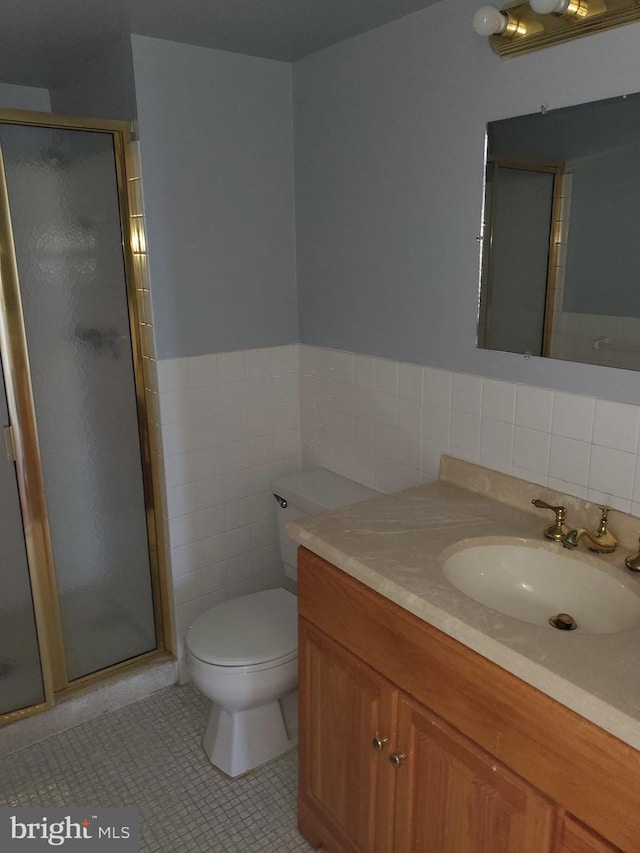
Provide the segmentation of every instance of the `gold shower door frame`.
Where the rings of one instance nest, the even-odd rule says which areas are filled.
[[[68,677],[36,422],[27,346],[4,165],[0,148],[0,353],[4,367],[12,449],[14,455],[40,654],[45,698],[43,703],[0,716],[0,724],[51,708],[55,705],[55,694],[81,686],[164,652],[171,636],[166,575],[163,557],[163,537],[156,506],[160,505],[160,473],[151,442],[151,430],[146,401],[143,356],[153,356],[153,352],[145,352],[146,336],[142,335],[137,293],[146,285],[146,259],[140,195],[134,186],[139,180],[129,125],[121,121],[102,121],[35,112],[0,110],[0,123],[108,133],[113,139],[123,256],[138,419],[156,639],[156,649],[70,682]]]

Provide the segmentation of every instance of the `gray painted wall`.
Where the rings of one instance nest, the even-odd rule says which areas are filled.
[[[51,106],[49,90],[35,87],[1,83],[0,86],[0,108],[5,109],[16,109],[51,112]]]
[[[481,350],[475,348],[479,257],[477,240],[481,218],[485,122],[536,111],[545,103],[550,109],[640,90],[637,48],[639,23],[513,59],[501,61],[469,25],[478,0],[449,0],[297,62],[294,66],[294,94],[298,288],[301,342],[326,346],[636,403],[640,402],[640,375],[631,372]]]
[[[132,40],[156,343],[158,356],[163,358],[286,344],[297,341],[291,69],[289,64],[135,36]]]
[[[86,67],[78,70],[77,79],[73,84],[51,89],[51,102],[53,111],[63,114],[105,119],[134,120],[136,116],[136,99],[133,72],[133,64],[130,37],[125,37],[113,43],[107,51],[99,55]]]

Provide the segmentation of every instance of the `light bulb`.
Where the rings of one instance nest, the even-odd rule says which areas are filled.
[[[569,0],[530,0],[530,7],[538,14],[563,14],[567,9],[569,5]]]
[[[500,10],[493,6],[489,5],[482,5],[475,13],[472,20],[472,25],[474,30],[478,35],[487,36],[503,33],[507,27],[508,19]]]

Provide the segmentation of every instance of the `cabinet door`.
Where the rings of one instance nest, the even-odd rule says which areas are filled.
[[[559,844],[556,849],[556,853],[615,853],[620,850],[569,815],[565,815],[561,827]]]
[[[407,697],[401,696],[400,701],[396,752],[405,755],[396,773],[395,853],[538,853],[546,853],[552,847],[555,810],[553,804],[461,734],[425,708]]]
[[[299,637],[299,697],[300,731],[299,829],[313,846],[347,853],[388,853],[392,848],[391,833],[394,773],[388,758],[397,701],[397,691],[389,682],[349,652],[301,618]]]

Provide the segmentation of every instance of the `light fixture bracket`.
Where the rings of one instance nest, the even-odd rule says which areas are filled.
[[[600,32],[625,24],[640,21],[640,0],[605,0],[583,0],[579,3],[570,3],[571,11],[576,6],[580,5],[582,12],[577,15],[568,10],[569,14],[537,14],[526,1],[515,0],[504,5],[500,11],[520,21],[527,33],[507,38],[502,35],[491,35],[488,40],[494,52],[502,58],[507,58],[551,46],[562,42]]]

